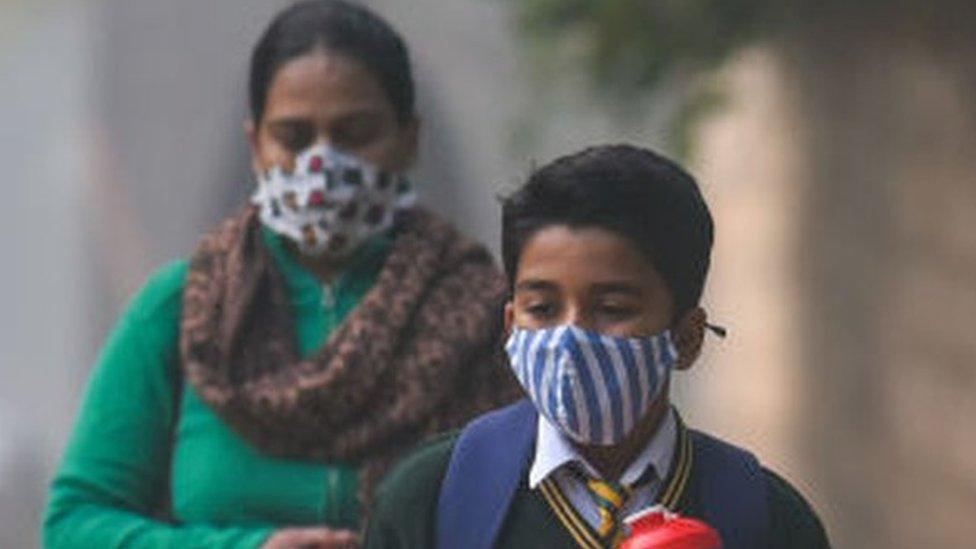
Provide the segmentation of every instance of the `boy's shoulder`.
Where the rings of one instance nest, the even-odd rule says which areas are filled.
[[[386,476],[377,489],[376,496],[378,513],[384,507],[400,507],[405,504],[417,504],[431,500],[436,500],[455,444],[459,435],[457,430],[433,437],[422,443],[404,457]]]
[[[775,472],[763,466],[769,504],[772,535],[774,540],[782,540],[789,543],[791,547],[817,549],[829,547],[828,539],[822,522],[812,507],[796,488]]]
[[[433,524],[441,488],[459,433],[455,431],[435,437],[423,443],[401,460],[386,477],[376,492],[376,506],[372,514],[370,532],[367,536],[367,547],[386,547],[387,538],[412,539],[410,546],[427,546],[433,538]],[[810,505],[792,485],[776,473],[765,467],[759,467],[769,505],[771,537],[774,541],[799,549],[817,549],[829,547],[822,524]],[[727,449],[737,449],[733,445],[708,437]],[[693,502],[691,508],[698,507]]]
[[[760,463],[759,459],[749,451],[709,434],[693,430],[697,444],[706,446],[705,450],[714,456],[693,468],[700,479],[714,471],[706,471],[702,468],[714,467],[721,469],[731,466],[760,481],[755,487],[762,490],[761,497],[765,500],[768,511],[768,528],[775,547],[788,547],[800,549],[819,549],[829,547],[824,527],[813,508],[795,487],[777,473]],[[704,448],[698,448],[697,457],[705,457],[700,453]]]
[[[435,437],[421,444],[398,463],[386,476],[375,492],[375,506],[370,515],[364,545],[367,549],[397,547],[433,547],[435,515],[441,486],[459,433],[455,431]]]

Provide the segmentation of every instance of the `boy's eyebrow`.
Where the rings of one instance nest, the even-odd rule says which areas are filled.
[[[593,284],[591,288],[593,293],[614,293],[631,295],[637,297],[643,296],[643,293],[640,287],[631,283],[619,281],[614,281],[612,282],[602,282]]]
[[[516,291],[551,291],[557,289],[557,285],[553,282],[541,279],[526,279],[516,283],[515,288]]]

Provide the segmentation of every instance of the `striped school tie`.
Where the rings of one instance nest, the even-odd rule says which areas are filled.
[[[600,517],[600,524],[597,531],[602,540],[611,547],[616,547],[621,530],[618,516],[624,504],[631,494],[630,489],[616,482],[594,479],[588,479],[586,484],[594,501],[597,505]]]

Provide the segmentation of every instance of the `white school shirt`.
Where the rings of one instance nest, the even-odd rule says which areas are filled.
[[[570,442],[543,415],[539,414],[535,454],[529,473],[529,487],[534,490],[545,480],[551,476],[559,488],[581,517],[594,529],[598,529],[601,521],[598,507],[585,483],[571,469],[572,465],[580,466],[589,476],[600,479],[604,478],[585,459]],[[620,520],[653,505],[666,477],[677,447],[678,430],[675,412],[669,409],[658,430],[644,449],[628,466],[619,480],[622,485],[633,486],[650,467],[654,473],[648,476],[650,480],[633,489],[632,494],[621,509]]]

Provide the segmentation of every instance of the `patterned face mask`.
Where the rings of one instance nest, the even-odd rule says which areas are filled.
[[[278,166],[258,176],[258,186],[250,201],[258,206],[260,219],[270,229],[296,242],[302,253],[309,255],[327,254],[334,257],[344,257],[350,255],[366,240],[389,229],[393,224],[395,212],[412,206],[415,197],[411,185],[404,179],[369,165],[355,157],[338,151],[325,145],[316,145],[297,155],[293,170]]]
[[[612,445],[621,442],[645,415],[651,404],[661,393],[678,356],[668,330],[649,337],[625,338],[606,335],[572,326],[565,325],[541,330],[514,329],[505,347],[514,373],[540,413],[569,438],[581,444]]]

